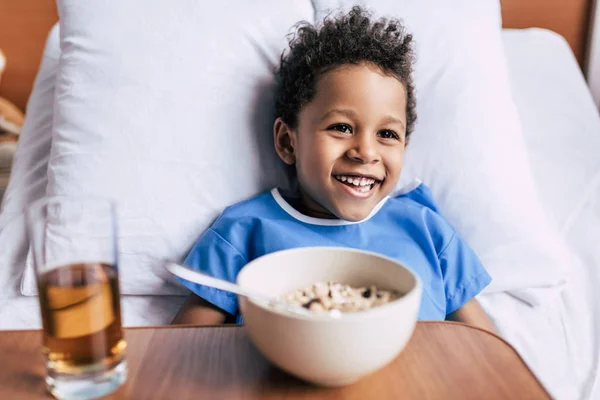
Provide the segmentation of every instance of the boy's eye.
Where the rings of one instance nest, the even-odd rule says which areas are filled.
[[[334,130],[338,131],[342,133],[352,133],[352,128],[347,124],[335,124],[330,126],[326,129],[330,130]]]
[[[381,130],[383,131],[379,131],[378,134],[381,138],[388,139],[399,139],[399,135],[395,132],[391,130]]]

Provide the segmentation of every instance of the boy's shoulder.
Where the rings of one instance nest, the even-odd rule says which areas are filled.
[[[432,235],[444,238],[450,238],[454,236],[455,230],[445,218],[440,213],[432,192],[422,181],[416,180],[395,192],[390,195],[391,211],[396,218],[400,218],[406,222],[410,221],[411,223],[407,225],[413,228],[423,229],[427,231]],[[406,226],[406,223],[401,224]]]
[[[415,178],[412,182],[404,186],[391,194],[390,197],[393,199],[420,209],[424,208],[429,209],[435,213],[439,214],[438,208],[430,189],[421,181]]]
[[[266,191],[249,199],[241,201],[225,208],[218,219],[238,219],[244,217],[259,217],[274,211],[274,201],[272,191]]]
[[[241,201],[225,208],[216,220],[212,224],[210,229],[226,240],[231,241],[233,237],[244,237],[264,220],[273,220],[276,216],[276,204],[270,191],[266,191],[249,199]]]

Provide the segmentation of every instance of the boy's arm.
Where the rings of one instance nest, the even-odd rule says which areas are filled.
[[[477,301],[477,300],[473,298],[461,307],[446,317],[447,320],[452,321],[460,322],[492,332],[494,332],[494,329],[487,316]]]
[[[172,324],[210,325],[219,325],[224,323],[227,315],[222,310],[193,293],[191,293],[171,323]]]

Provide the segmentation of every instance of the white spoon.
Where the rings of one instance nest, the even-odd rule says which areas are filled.
[[[219,289],[249,298],[256,302],[264,303],[264,305],[294,314],[312,318],[327,315],[336,318],[342,315],[338,310],[333,310],[327,313],[316,314],[301,306],[283,301],[275,298],[271,298],[260,293],[242,287],[234,283],[217,278],[198,271],[195,271],[175,263],[169,262],[165,266],[168,271],[177,276],[188,281],[207,286]]]

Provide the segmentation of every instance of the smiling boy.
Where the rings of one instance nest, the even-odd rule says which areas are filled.
[[[424,287],[419,319],[440,320],[455,320],[492,330],[490,323],[474,298],[491,280],[475,254],[438,212],[430,191],[422,184],[406,193],[392,194],[400,178],[406,148],[416,119],[412,66],[413,62],[412,39],[398,20],[374,20],[361,8],[355,7],[347,14],[325,20],[321,27],[303,24],[290,42],[290,51],[283,55],[277,72],[278,86],[274,127],[274,142],[278,155],[294,171],[294,190],[286,193],[276,189],[228,208],[200,238],[184,261],[187,266],[233,282],[245,264],[262,255],[290,248],[312,246],[341,246],[376,252],[393,258],[410,267],[421,278]],[[193,292],[176,317],[173,323],[216,324],[224,322],[227,318],[242,322],[235,295],[181,280]]]

